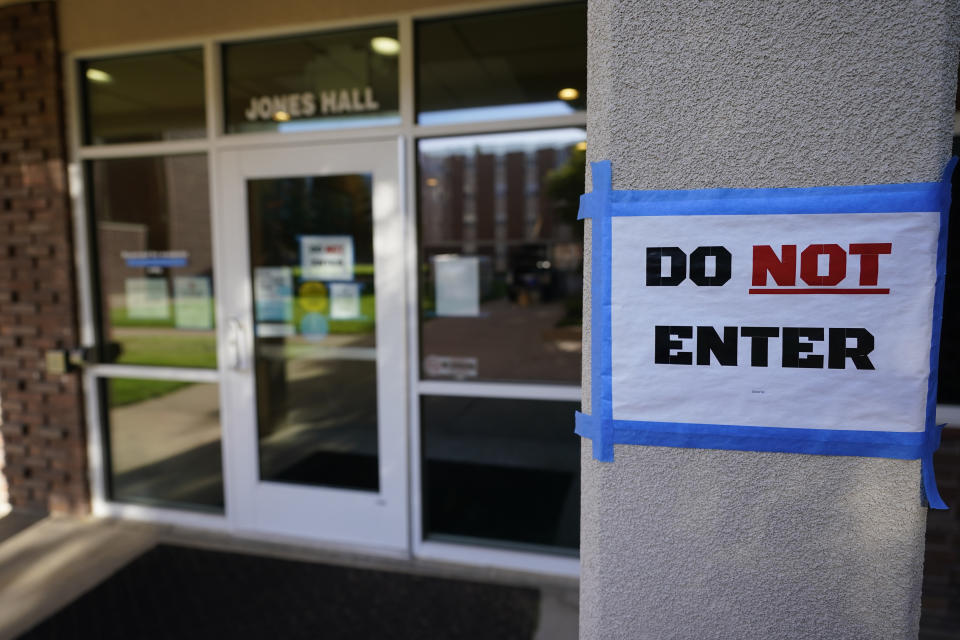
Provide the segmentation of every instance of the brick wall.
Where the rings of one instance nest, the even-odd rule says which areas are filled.
[[[44,372],[44,352],[49,349],[76,347],[78,340],[74,284],[73,251],[66,178],[61,75],[56,24],[56,3],[32,2],[0,7],[0,404],[5,465],[4,470],[11,506],[33,510],[80,513],[89,509],[82,399],[78,374],[54,375]]]

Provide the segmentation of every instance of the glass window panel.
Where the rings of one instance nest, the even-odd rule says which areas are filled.
[[[476,539],[513,546],[533,545],[576,552],[579,545],[579,438],[573,433],[574,412],[579,409],[579,403],[506,399],[424,396],[422,402],[424,531],[427,539],[448,540]]]
[[[110,493],[113,500],[203,510],[223,511],[224,506],[219,408],[219,384],[166,380],[116,378],[99,381],[109,412],[107,418]]]
[[[99,290],[102,343],[106,343],[103,359],[123,364],[213,368],[217,365],[207,158],[204,154],[98,160],[88,163],[96,250],[94,281]]]
[[[372,199],[372,177],[366,173],[334,176],[255,179],[247,181],[251,263],[256,326],[255,350],[260,471],[263,480],[379,491],[379,482]]]
[[[558,129],[421,140],[418,149],[419,166],[421,309],[421,366],[423,378],[499,381],[550,382],[580,384],[582,293],[582,224],[575,219],[584,182],[585,134],[584,129]]]
[[[960,502],[960,428],[949,426],[943,429],[941,445],[933,457],[940,493],[945,502],[953,508],[946,510],[929,510],[927,516],[925,555],[923,566],[923,596],[920,623],[920,638],[934,640],[955,636],[960,626],[960,512],[955,508]]]
[[[415,25],[417,41],[417,99],[418,121],[423,124],[439,124],[472,121],[563,115],[586,110],[586,5],[577,3],[419,22]]]
[[[939,362],[938,403],[960,405],[960,336],[956,330],[960,325],[960,225],[955,222],[948,227],[948,250]],[[955,221],[959,218],[954,215],[960,208],[960,181],[954,181],[952,188],[951,210],[950,214],[951,220]],[[953,155],[960,153],[960,137],[953,137]]]
[[[88,144],[127,143],[204,137],[206,133],[203,56],[200,48],[142,55],[105,58],[82,61],[79,67],[86,122],[85,140]]]
[[[230,44],[223,46],[225,97],[224,101],[226,129],[228,133],[263,131],[291,132],[336,127],[385,125],[399,123],[398,90],[398,58],[399,46],[395,24],[353,30]]]

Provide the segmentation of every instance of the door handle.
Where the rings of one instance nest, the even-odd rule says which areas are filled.
[[[228,334],[227,340],[228,354],[230,368],[235,371],[242,372],[248,370],[249,366],[249,355],[247,349],[247,337],[242,322],[237,318],[231,318],[228,322],[227,330]]]
[[[75,372],[86,366],[98,364],[111,364],[116,362],[123,353],[123,345],[116,342],[105,342],[98,346],[83,346],[70,349],[57,349],[47,350],[44,355],[46,371],[52,374],[59,375]]]

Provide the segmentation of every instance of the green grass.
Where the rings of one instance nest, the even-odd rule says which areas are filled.
[[[121,328],[129,327],[134,328],[175,328],[175,316],[172,304],[168,304],[168,317],[165,319],[154,319],[132,318],[128,316],[126,307],[115,307],[110,310],[110,320],[111,326]],[[214,313],[211,317],[211,324],[215,321]]]
[[[111,325],[118,328],[157,328],[166,330],[155,334],[145,332],[141,335],[118,336],[113,339],[121,344],[123,351],[116,364],[194,368],[217,368],[216,339],[214,333],[200,333],[187,330],[172,332],[167,330],[174,327],[173,320],[128,319],[125,308],[116,308],[111,311]],[[373,332],[375,324],[375,296],[371,293],[361,295],[360,307],[361,318],[346,320],[329,320],[330,334],[352,334]],[[298,330],[303,316],[308,313],[295,297],[293,307],[293,321]],[[325,315],[329,316],[329,302]]]
[[[147,327],[170,328],[174,327],[174,319],[172,311],[168,313],[168,319],[152,319],[128,318],[126,307],[115,307],[110,310],[110,324],[114,327]]]
[[[110,380],[109,393],[110,407],[114,408],[137,403],[153,398],[159,397],[193,384],[190,382],[163,380],[115,378]]]
[[[328,299],[324,312],[320,312],[327,317],[329,321],[329,334],[338,334],[372,333],[374,331],[376,307],[374,294],[361,294],[360,301],[360,317],[355,319],[335,320],[329,319],[330,310],[330,304]],[[293,297],[293,324],[299,333],[300,324],[304,316],[311,312],[301,306],[299,297]]]
[[[186,332],[176,334],[123,336],[117,340],[123,345],[123,352],[116,363],[121,364],[162,366],[196,368],[217,368],[216,339],[213,334],[195,334]]]
[[[123,353],[116,363],[121,364],[200,368],[216,368],[216,344],[214,335],[201,335],[185,332],[181,334],[124,336],[118,340],[123,347]],[[149,399],[163,396],[192,384],[191,382],[167,380],[116,378],[110,381],[110,406],[114,408],[138,403]]]
[[[117,364],[195,368],[217,368],[216,337],[211,333],[194,333],[186,330],[181,332],[170,332],[124,336],[116,338],[124,349]],[[116,378],[110,381],[110,406],[114,408],[134,404],[171,393],[194,383],[179,381],[144,379]],[[331,320],[330,333],[363,333],[372,331],[375,323],[375,300],[373,294],[361,295],[361,318],[353,320]],[[114,327],[173,328],[173,321],[127,319],[124,309],[114,309],[111,313],[111,321]],[[307,312],[294,300],[294,320],[297,326]]]
[[[375,321],[375,296],[371,294],[361,294],[360,301],[360,318],[345,320],[329,320],[329,330],[331,334],[368,333],[374,331]],[[294,308],[294,317],[296,325],[299,331],[300,321],[307,312],[300,306],[299,301],[295,299]],[[329,319],[329,304],[327,314]]]
[[[374,273],[374,265],[371,263],[354,263],[353,270],[354,275],[358,276],[362,275],[367,276],[372,276]],[[299,265],[291,266],[291,271],[295,278],[300,279],[302,274],[302,269]]]

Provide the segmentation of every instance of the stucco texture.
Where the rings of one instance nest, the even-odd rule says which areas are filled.
[[[589,7],[588,160],[612,160],[614,189],[805,186],[937,180],[949,157],[956,85],[958,3],[952,0],[822,0],[673,0],[655,1],[591,0]],[[900,639],[917,637],[926,510],[921,498],[920,467],[916,461],[627,446],[615,446],[615,463],[596,463],[587,440],[582,448],[581,639]],[[589,411],[589,353],[585,353],[584,408]]]

